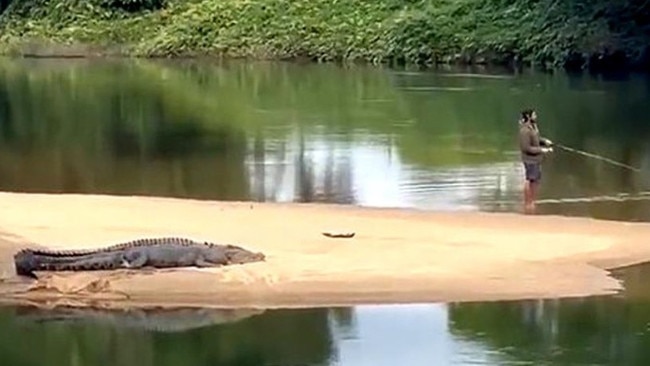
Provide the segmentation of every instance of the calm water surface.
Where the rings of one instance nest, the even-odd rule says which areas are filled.
[[[283,63],[227,63],[120,61],[23,61],[0,59],[0,191],[110,193],[235,200],[324,202],[446,210],[518,211],[523,177],[516,149],[516,115],[526,105],[539,109],[541,132],[555,141],[646,169],[640,174],[558,150],[545,163],[539,212],[634,221],[650,221],[650,127],[649,78],[639,76],[611,79],[567,75],[509,74],[465,75],[465,71],[409,72],[359,67],[344,69],[329,65],[302,65]],[[0,357],[3,365],[324,365],[645,365],[650,357],[648,268],[628,269],[626,297],[513,302],[379,306],[327,309],[245,311],[174,310],[131,313],[80,312],[74,309],[47,311],[30,308],[0,309]]]
[[[239,63],[215,64],[194,62],[0,60],[0,189],[18,191],[140,194],[215,199],[352,203],[357,205],[449,210],[520,211],[522,172],[516,151],[516,120],[522,107],[538,107],[542,132],[555,141],[646,169],[645,173],[637,173],[559,150],[545,162],[540,212],[625,220],[650,220],[650,127],[648,123],[650,78],[639,76],[611,79],[582,76],[524,74],[495,74],[469,75],[464,71],[410,72],[361,67],[344,69],[331,65],[301,65],[286,63]]]
[[[455,365],[647,365],[650,354],[650,293],[641,277],[647,278],[648,267],[628,269],[630,292],[628,297],[601,297],[582,299],[478,303],[363,306],[344,308],[287,310],[227,310],[185,309],[131,313],[70,310],[40,310],[33,308],[0,308],[0,359],[8,365],[69,365],[82,366],[115,365],[127,366],[146,365],[192,366],[217,365],[259,366],[274,365],[338,366]]]

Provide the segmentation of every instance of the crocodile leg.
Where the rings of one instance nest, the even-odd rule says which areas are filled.
[[[132,257],[130,258],[123,256],[123,262],[125,262],[127,268],[143,268],[145,265],[148,259],[146,255],[142,253],[138,252],[137,253],[133,253]]]
[[[200,257],[196,259],[194,263],[195,265],[196,266],[200,268],[217,267],[222,266],[222,264],[218,263],[213,263],[208,261],[204,258],[202,257]]]

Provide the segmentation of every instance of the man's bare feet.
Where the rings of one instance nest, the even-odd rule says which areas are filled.
[[[533,204],[526,204],[524,208],[524,213],[527,214],[535,214],[535,205]]]

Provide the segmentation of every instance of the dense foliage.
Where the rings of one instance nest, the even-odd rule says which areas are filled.
[[[109,46],[115,52],[138,56],[222,55],[227,57],[288,58],[304,57],[316,60],[416,63],[427,64],[438,62],[506,62],[519,61],[556,66],[596,66],[619,67],[624,63],[647,67],[650,2],[642,0],[335,0],[27,0],[13,0],[0,17],[0,48],[6,53],[22,53],[29,44]]]

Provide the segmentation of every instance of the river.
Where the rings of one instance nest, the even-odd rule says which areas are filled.
[[[523,181],[516,140],[518,112],[529,106],[538,109],[542,134],[563,145],[604,156],[641,169],[639,173],[559,149],[544,162],[538,213],[650,222],[650,130],[649,77],[641,75],[596,76],[445,68],[436,71],[392,70],[372,67],[270,62],[248,62],[0,59],[0,191],[129,194],[227,200],[325,202],[382,207],[406,207],[431,210],[520,211]],[[40,311],[9,307],[0,311],[0,358],[10,365],[209,365],[479,365],[640,365],[648,358],[650,309],[643,285],[647,270],[639,267],[628,276],[641,296],[490,303],[363,306],[336,309],[270,310],[225,322],[224,315],[185,310],[170,314],[147,313],[121,314]],[[171,319],[192,328],[174,332],[130,327],[135,320],[156,323]]]

